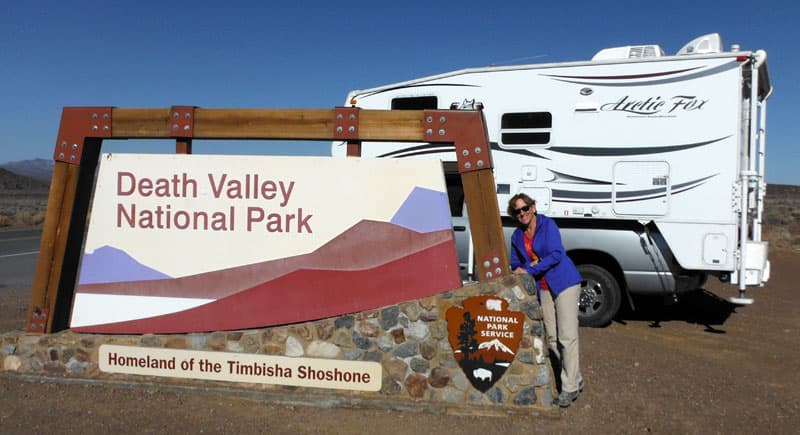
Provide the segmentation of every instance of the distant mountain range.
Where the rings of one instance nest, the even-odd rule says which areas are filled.
[[[47,193],[49,184],[47,182],[24,175],[20,175],[0,167],[0,191],[7,192],[12,191],[17,192],[14,194],[24,194],[33,193],[37,194],[42,193]]]
[[[9,162],[0,164],[0,168],[4,169],[15,174],[31,178],[49,183],[51,179],[53,170],[53,159],[43,159],[37,158],[37,159]]]

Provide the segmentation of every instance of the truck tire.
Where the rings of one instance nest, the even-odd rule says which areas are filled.
[[[581,294],[579,298],[579,307],[578,316],[580,326],[597,327],[606,326],[612,320],[619,310],[621,302],[621,296],[620,287],[613,275],[600,266],[589,264],[583,264],[576,266],[583,279],[581,286]]]

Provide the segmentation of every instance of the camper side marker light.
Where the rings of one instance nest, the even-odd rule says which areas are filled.
[[[746,61],[750,59],[749,56],[745,56],[741,55],[736,57],[736,61],[742,62]]]

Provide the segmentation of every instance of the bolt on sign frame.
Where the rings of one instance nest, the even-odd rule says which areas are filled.
[[[174,106],[170,108],[131,109],[106,107],[64,107],[54,153],[54,167],[28,315],[27,331],[45,333],[67,329],[85,234],[91,197],[103,139],[176,139],[176,153],[191,153],[192,139],[279,140],[347,140],[348,156],[360,156],[361,141],[392,141],[453,143],[456,149],[458,168],[462,178],[479,276],[482,281],[496,279],[509,273],[504,241],[492,170],[492,163],[485,121],[481,112],[472,110],[365,110],[354,107],[339,107],[332,109],[210,109],[187,106]]]

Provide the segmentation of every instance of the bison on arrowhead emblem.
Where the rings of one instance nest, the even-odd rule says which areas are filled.
[[[524,321],[524,313],[507,310],[508,302],[499,296],[477,296],[466,299],[462,302],[463,308],[450,307],[445,314],[448,325],[448,338],[457,361],[473,386],[481,392],[487,391],[501,378],[514,359],[522,337]]]

